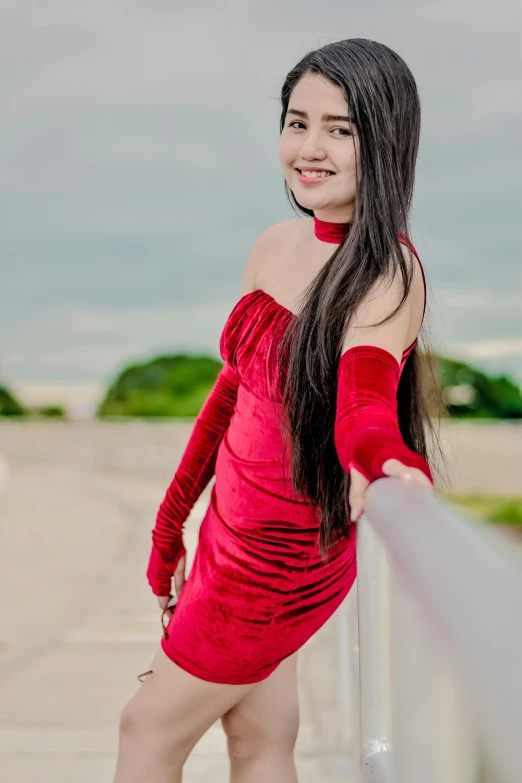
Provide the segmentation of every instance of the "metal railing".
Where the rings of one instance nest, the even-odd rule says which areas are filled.
[[[449,503],[399,479],[387,478],[372,482],[365,496],[365,513],[358,522],[357,539],[358,576],[357,587],[359,684],[361,772],[364,783],[514,783],[522,779],[522,552],[492,528],[457,513]]]

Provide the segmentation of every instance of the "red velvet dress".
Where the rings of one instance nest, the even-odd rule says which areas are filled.
[[[325,623],[346,597],[356,577],[356,536],[340,541],[325,564],[318,551],[319,518],[317,512],[291,490],[289,455],[284,464],[280,424],[281,402],[277,395],[275,374],[277,349],[286,325],[294,315],[267,293],[258,289],[241,297],[227,319],[220,338],[220,356],[238,373],[240,381],[233,416],[218,449],[210,502],[201,525],[194,563],[161,643],[166,654],[180,667],[201,679],[218,683],[237,684],[255,683],[267,677],[283,659],[296,651]],[[404,352],[401,369],[415,342]]]

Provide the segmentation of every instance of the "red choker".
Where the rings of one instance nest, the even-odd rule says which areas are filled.
[[[350,230],[351,222],[330,222],[321,220],[314,215],[313,217],[314,223],[314,235],[320,240],[326,242],[339,244],[343,242]]]

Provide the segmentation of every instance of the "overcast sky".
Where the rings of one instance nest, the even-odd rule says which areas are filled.
[[[286,202],[277,153],[280,88],[288,70],[309,50],[342,38],[365,37],[390,45],[406,60],[417,80],[423,112],[413,219],[413,239],[428,277],[432,335],[437,349],[495,372],[507,371],[522,382],[520,207],[521,48],[519,3],[478,0],[358,2],[334,0],[257,0],[179,3],[174,0],[17,0],[1,3],[0,48],[3,58],[1,219],[0,378],[9,384],[48,382],[106,383],[128,362],[147,358],[159,352],[204,351],[217,356],[220,331],[239,294],[243,264],[256,237],[267,225],[293,215]]]

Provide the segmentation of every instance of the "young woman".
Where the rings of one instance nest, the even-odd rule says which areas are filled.
[[[292,755],[298,727],[296,651],[323,625],[345,598],[356,576],[355,524],[362,511],[366,486],[378,477],[394,476],[434,491],[425,442],[430,423],[420,384],[418,335],[424,315],[426,290],[423,270],[407,235],[420,127],[420,106],[414,78],[403,60],[386,46],[364,38],[335,42],[306,55],[286,77],[283,88],[279,155],[290,200],[302,217],[278,223],[260,234],[247,261],[239,299],[224,325],[219,344],[224,364],[196,422],[180,464],[157,514],[147,577],[169,624],[143,684],[122,711],[116,783],[180,783],[183,764],[195,743],[219,717],[227,734],[233,783],[291,783],[297,779]],[[195,502],[215,473],[210,503],[202,523],[193,567],[186,581],[183,525]],[[174,612],[168,609],[173,575],[178,599]]]

